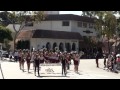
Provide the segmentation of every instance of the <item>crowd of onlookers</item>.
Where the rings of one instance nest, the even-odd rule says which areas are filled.
[[[102,55],[104,59],[104,63],[103,61],[104,65],[104,68],[105,70],[113,72],[118,73],[118,70],[120,70],[120,54],[114,53],[116,52],[110,52],[112,53],[108,54],[103,53]],[[96,55],[96,64],[99,69],[99,62],[98,62],[100,58],[99,54],[100,55],[99,51]]]

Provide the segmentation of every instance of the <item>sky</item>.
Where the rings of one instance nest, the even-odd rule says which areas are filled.
[[[82,11],[59,11],[60,14],[70,14],[81,15],[82,13]],[[114,16],[120,17],[120,15],[116,15]]]
[[[82,13],[82,11],[60,11],[60,14],[72,14],[81,15]]]
[[[60,14],[70,14],[81,15],[82,13],[82,11],[60,11]],[[116,14],[115,15],[116,17],[120,17],[120,15]]]

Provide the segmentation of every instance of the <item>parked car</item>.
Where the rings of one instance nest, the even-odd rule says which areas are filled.
[[[9,55],[7,51],[1,50],[0,51],[0,56],[5,57],[9,58],[8,57]]]

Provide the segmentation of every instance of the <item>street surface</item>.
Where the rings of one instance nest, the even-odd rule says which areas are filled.
[[[19,68],[19,63],[13,62],[9,62],[9,59],[6,60],[2,61],[1,62],[1,67],[3,68],[1,68],[3,72],[5,80],[6,79],[120,79],[120,73],[116,74],[116,73],[109,72],[103,69],[104,65],[103,67],[103,59],[101,59],[99,60],[100,68],[96,68],[95,60],[93,59],[81,59],[79,67],[79,74],[75,73],[74,70],[74,65],[72,65],[70,66],[70,70],[68,70],[68,72],[67,76],[62,76],[61,71],[61,67],[60,65],[50,66],[41,66],[40,75],[40,77],[34,76],[34,73],[32,63],[31,66],[30,73],[27,72],[27,67],[25,62],[25,72],[21,71]],[[0,73],[0,79],[2,79],[2,77],[1,70]]]

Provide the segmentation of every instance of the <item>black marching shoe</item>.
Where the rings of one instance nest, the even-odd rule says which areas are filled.
[[[65,77],[67,74],[67,72],[65,72]]]
[[[38,74],[38,77],[40,77],[40,74]]]

